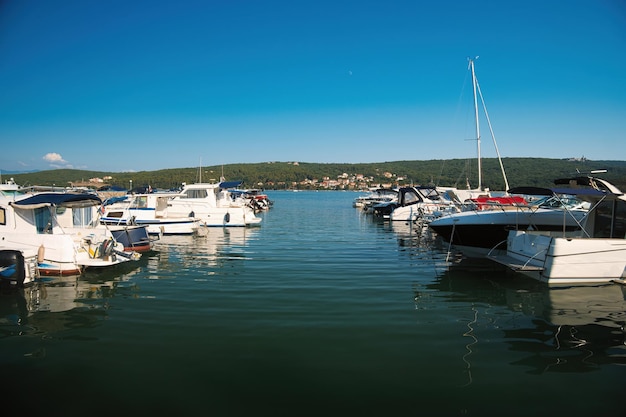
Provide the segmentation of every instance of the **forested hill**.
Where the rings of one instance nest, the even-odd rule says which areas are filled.
[[[244,188],[281,189],[362,189],[373,186],[391,186],[415,184],[465,187],[467,180],[473,188],[478,185],[477,160],[452,159],[450,160],[404,161],[350,164],[340,163],[275,162],[220,165],[200,168],[196,167],[134,172],[104,172],[64,169],[7,175],[3,174],[3,181],[12,176],[18,184],[25,186],[33,185],[48,186],[89,185],[94,188],[111,185],[127,188],[149,185],[153,188],[167,189],[180,187],[183,182],[218,182],[221,176],[228,180],[242,180]],[[503,163],[510,187],[521,186],[531,186],[550,187],[555,179],[574,175],[578,172],[585,174],[593,170],[608,169],[607,173],[597,175],[612,182],[626,191],[626,161],[604,161],[528,158],[504,158]],[[503,190],[505,186],[498,160],[494,158],[482,159],[482,186],[495,190]],[[98,178],[104,182],[89,182]]]

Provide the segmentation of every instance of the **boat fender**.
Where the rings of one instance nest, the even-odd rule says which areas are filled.
[[[38,263],[43,263],[45,259],[45,247],[41,244],[38,249],[37,255],[37,259]]]
[[[229,223],[230,221],[230,214],[231,213],[227,212],[224,217],[224,221],[225,223]]]

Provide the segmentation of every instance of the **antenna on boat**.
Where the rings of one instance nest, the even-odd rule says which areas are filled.
[[[480,131],[478,113],[477,90],[477,80],[475,75],[474,62],[475,59],[479,59],[477,55],[474,59],[468,57],[469,64],[469,68],[472,74],[473,94],[474,102],[475,124],[476,132],[477,148],[478,166],[478,189],[482,189],[482,177],[481,154],[481,146]]]

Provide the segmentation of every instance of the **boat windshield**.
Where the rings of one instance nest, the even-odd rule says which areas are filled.
[[[584,208],[585,204],[582,200],[572,196],[548,196],[537,200],[533,201],[533,205],[542,208],[565,208],[569,209],[578,208]]]

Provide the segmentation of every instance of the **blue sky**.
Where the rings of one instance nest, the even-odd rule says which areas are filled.
[[[0,2],[0,167],[2,171],[69,168],[118,172],[270,161],[333,162],[351,163],[476,157],[467,56],[477,56],[476,69],[501,156],[626,160],[626,4],[625,0],[429,1],[268,0],[264,1],[63,1],[9,0]],[[482,156],[496,156],[485,120],[481,120]]]

